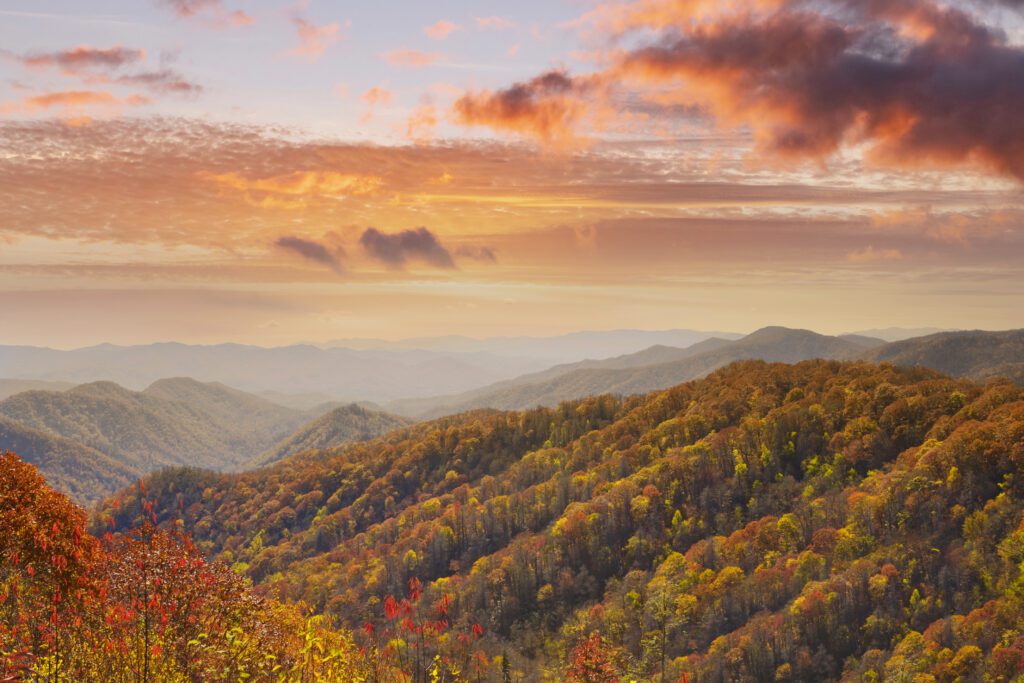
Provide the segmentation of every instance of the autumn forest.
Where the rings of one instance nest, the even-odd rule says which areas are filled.
[[[0,683],[1024,683],[1024,0],[387,0],[0,0]]]
[[[859,680],[1013,681],[1024,667],[1024,508],[1019,474],[1024,453],[1024,392],[1007,382],[974,383],[887,365],[810,361],[790,366],[750,360],[669,390],[626,399],[603,396],[520,413],[480,411],[403,428],[375,440],[323,451],[249,473],[221,474],[188,468],[164,470],[107,499],[90,519],[12,454],[4,456],[3,481],[4,520],[3,633],[7,675],[30,669],[44,680],[362,680],[783,681]]]

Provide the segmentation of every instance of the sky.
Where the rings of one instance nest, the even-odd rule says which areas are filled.
[[[74,347],[97,343],[236,342],[269,345],[359,337],[546,335],[580,330],[685,328],[745,332],[775,324],[834,333],[889,326],[1000,329],[1024,326],[1024,2],[1017,0],[630,0],[296,2],[225,0],[0,0],[0,343]]]

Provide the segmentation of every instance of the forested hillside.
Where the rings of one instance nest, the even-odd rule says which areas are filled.
[[[107,502],[97,522],[126,530],[152,514],[161,525],[182,525],[202,548],[288,600],[304,600],[342,624],[365,627],[359,638],[367,647],[386,624],[393,598],[422,580],[424,600],[446,604],[453,628],[472,630],[487,653],[483,680],[896,681],[1013,681],[1024,671],[1024,391],[1008,383],[974,384],[920,369],[820,361],[789,366],[750,361],[732,365],[703,379],[643,397],[598,397],[520,413],[477,412],[413,426],[377,440],[291,459],[265,470],[233,475],[178,469],[147,477],[144,494],[133,487]]]
[[[305,448],[333,446],[356,439],[373,437],[408,421],[361,408],[321,421],[321,410],[330,410],[328,406],[301,412],[217,383],[202,383],[185,377],[157,381],[142,392],[134,392],[107,381],[83,385],[64,391],[26,391],[0,401],[0,449],[12,450],[41,469],[53,485],[83,503],[92,503],[159,467],[186,464],[220,470],[253,467]]]
[[[84,505],[92,504],[113,492],[136,481],[145,472],[114,459],[96,450],[50,432],[32,428],[0,415],[0,452],[12,451],[45,472],[50,485],[66,493],[78,503]]]
[[[973,331],[963,332],[948,332],[892,343],[865,353],[864,358],[876,362],[889,362],[893,364],[929,367],[950,375],[982,380],[998,376],[1010,378],[1018,384],[1024,385],[1024,330],[1011,330],[996,332]]]
[[[254,466],[261,466],[274,463],[292,455],[312,450],[330,449],[350,442],[370,439],[384,434],[392,430],[411,424],[412,420],[382,412],[370,410],[356,404],[352,404],[338,407],[305,425],[250,462]]]
[[[110,382],[96,382],[60,392],[40,391],[23,392],[0,402],[0,414],[38,430],[46,430],[73,440],[104,453],[128,466],[147,472],[165,465],[190,464],[221,469],[238,466],[304,422],[307,415],[254,398],[235,403],[228,400],[230,390],[206,386],[191,380],[175,380],[168,383],[156,383],[154,391],[134,392]],[[265,403],[265,411],[254,410],[253,401]],[[215,391],[223,400],[208,398],[208,391]],[[181,384],[187,384],[192,390],[183,391]]]

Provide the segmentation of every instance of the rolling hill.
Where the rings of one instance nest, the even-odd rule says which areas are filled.
[[[144,472],[75,441],[44,430],[37,430],[5,417],[0,417],[0,452],[14,452],[27,462],[31,463],[45,473],[50,485],[66,493],[81,505],[89,505],[116,490],[125,487],[138,479]]]
[[[307,415],[219,386],[204,385],[193,380],[179,379],[158,382],[144,392],[133,392],[111,382],[98,382],[81,385],[63,392],[34,391],[24,392],[0,401],[0,414],[34,429],[49,431],[106,454],[126,466],[145,472],[164,466],[189,464],[220,469],[236,468],[303,423]]]
[[[795,330],[779,327],[767,327],[735,341],[713,338],[683,349],[656,346],[637,353],[599,361],[590,360],[556,367],[461,394],[421,400],[396,401],[386,405],[389,411],[425,419],[480,408],[512,410],[555,405],[562,401],[606,393],[627,395],[652,391],[697,378],[737,360],[758,359],[773,362],[796,362],[813,358],[848,359],[861,355],[866,349],[885,342],[864,337],[832,337],[805,330]]]
[[[134,392],[110,382],[87,383],[64,391],[26,391],[0,401],[0,418],[4,419],[0,445],[18,453],[41,470],[59,488],[86,503],[116,490],[143,474],[166,466],[185,465],[221,470],[243,469],[274,461],[299,450],[334,446],[353,440],[374,437],[393,428],[409,424],[409,420],[354,406],[338,408],[326,404],[310,410],[291,409],[218,383],[204,383],[188,378],[173,378],[156,381],[142,392]],[[75,473],[90,473],[78,480]]]
[[[810,361],[791,366],[745,360],[665,391],[625,398],[594,397],[524,412],[479,411],[414,425],[382,437],[240,474],[171,469],[147,477],[145,490],[127,489],[103,505],[95,524],[131,529],[153,509],[159,523],[191,532],[198,546],[288,600],[300,600],[355,630],[369,652],[389,624],[389,607],[421,580],[425,606],[442,605],[453,630],[477,629],[486,667],[480,680],[562,680],[574,662],[606,673],[598,680],[707,681],[1017,680],[1024,660],[1024,479],[1024,390],[1007,382],[983,385],[945,377],[931,370],[860,362]]]
[[[338,407],[306,424],[268,450],[251,460],[251,466],[262,466],[275,463],[293,455],[307,451],[331,449],[350,442],[372,439],[395,429],[409,425],[412,421],[406,418],[367,409],[356,403]]]
[[[1018,384],[1024,385],[1024,329],[996,332],[974,331],[947,332],[891,343],[862,355],[865,359],[877,362],[888,362],[900,365],[928,367],[953,376],[982,380],[998,376],[1010,378]]]

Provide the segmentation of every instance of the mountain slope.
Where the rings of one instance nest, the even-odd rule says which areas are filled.
[[[85,505],[91,504],[113,491],[131,484],[144,473],[140,470],[119,462],[98,451],[71,440],[46,431],[34,429],[5,417],[0,417],[0,452],[10,451],[18,453],[23,459],[45,472],[51,486],[62,490],[79,503]]]
[[[554,368],[459,395],[391,403],[386,408],[397,413],[428,418],[480,408],[512,410],[554,405],[562,401],[604,393],[624,394],[645,393],[697,378],[737,360],[758,359],[773,362],[796,362],[813,358],[848,359],[861,355],[870,342],[865,338],[847,339],[822,335],[810,331],[768,326],[736,341],[712,339],[685,349],[654,347],[638,353],[603,361],[588,361]]]
[[[321,450],[333,448],[349,442],[371,439],[393,430],[410,424],[411,420],[386,413],[366,409],[356,404],[338,407],[308,423],[251,461],[250,466],[261,466],[274,463],[296,454],[312,450]]]
[[[36,429],[50,431],[107,454],[127,466],[148,472],[161,466],[189,464],[222,469],[240,465],[302,421],[301,414],[279,406],[277,429],[267,429],[265,415],[259,414],[253,419],[227,420],[228,413],[243,414],[240,405],[213,415],[206,412],[211,407],[128,390],[110,382],[98,382],[79,386],[63,392],[30,391],[19,394],[0,402],[0,414]]]
[[[888,362],[900,365],[929,367],[947,374],[981,380],[1002,375],[1019,384],[1024,384],[1024,329],[998,332],[970,331],[941,333],[892,343],[864,354],[863,358],[876,362]]]
[[[227,428],[241,427],[254,444],[272,442],[299,427],[312,417],[320,416],[319,409],[299,410],[282,406],[271,401],[215,382],[205,383],[189,378],[170,378],[156,381],[140,393],[146,396],[186,404],[210,420]]]
[[[448,618],[458,625],[482,623],[486,654],[507,653],[517,676],[525,680],[559,679],[566,655],[591,635],[592,654],[625,680],[679,680],[684,673],[693,681],[1015,680],[1024,650],[1024,478],[1024,391],[1009,384],[981,386],[921,369],[819,361],[790,366],[750,361],[732,365],[700,380],[642,397],[602,397],[519,413],[477,412],[421,424],[372,440],[240,475],[168,470],[148,477],[146,491],[125,490],[104,509],[119,529],[136,524],[150,504],[162,524],[182,523],[205,549],[289,599],[301,599],[348,624],[383,627],[379,606],[387,595],[402,595],[413,577],[423,581],[427,605],[450,595]]]

